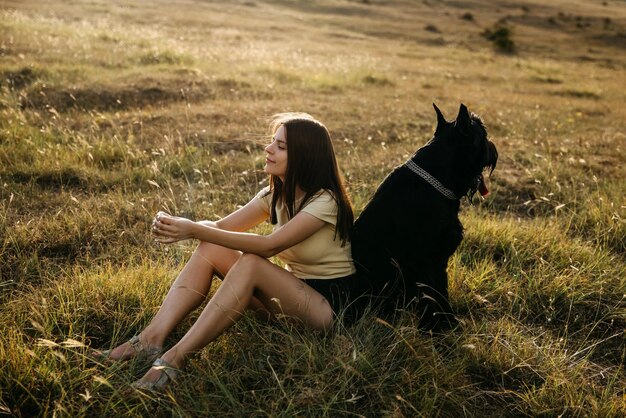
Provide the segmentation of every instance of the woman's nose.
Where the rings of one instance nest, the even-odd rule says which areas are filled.
[[[269,153],[270,154],[271,154],[273,153],[272,149],[272,145],[271,143],[265,147],[265,152]]]

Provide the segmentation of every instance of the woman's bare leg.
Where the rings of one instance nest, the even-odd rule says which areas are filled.
[[[208,243],[200,243],[187,263],[174,282],[157,313],[146,328],[141,332],[140,337],[142,344],[149,347],[161,347],[164,343],[166,338],[183,319],[203,302],[210,289],[213,275],[224,277],[240,256],[240,252]],[[110,355],[111,359],[124,359],[132,357],[135,353],[133,348],[126,342],[111,351]]]
[[[287,271],[273,264],[264,258],[251,254],[243,254],[228,272],[222,284],[194,324],[180,341],[161,357],[173,366],[179,368],[183,367],[189,355],[201,349],[220,335],[240,318],[253,297],[257,297],[267,309],[275,313],[282,313],[302,320],[306,325],[319,330],[327,330],[333,325],[333,312],[327,300],[320,294]],[[152,368],[141,380],[152,381],[157,379],[162,371]]]

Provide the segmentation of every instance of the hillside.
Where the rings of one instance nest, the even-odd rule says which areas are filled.
[[[622,1],[455,0],[176,1],[74,0],[70,1],[0,0],[0,324],[0,415],[118,416],[123,415],[188,416],[626,416],[626,148],[624,90],[626,83],[626,3]],[[415,329],[416,317],[406,312],[393,324],[376,318],[374,313],[353,327],[322,338],[287,321],[271,326],[248,317],[194,359],[180,383],[165,395],[126,396],[122,390],[145,371],[142,364],[106,366],[88,361],[88,347],[108,347],[132,337],[152,316],[195,244],[155,245],[148,231],[152,218],[159,209],[197,220],[222,217],[248,201],[267,181],[263,168],[268,116],[283,111],[306,111],[327,123],[358,214],[385,175],[431,138],[436,120],[431,103],[436,103],[451,120],[462,102],[483,119],[500,156],[486,201],[462,202],[465,239],[449,265],[451,301],[463,326],[444,335],[430,336]]]

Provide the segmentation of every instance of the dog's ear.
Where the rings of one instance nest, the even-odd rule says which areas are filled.
[[[437,127],[435,132],[439,132],[447,123],[446,119],[445,118],[440,110],[436,105],[434,102],[433,105],[435,111],[437,115]]]
[[[459,112],[455,121],[455,126],[463,135],[467,136],[471,136],[471,120],[469,112],[467,108],[463,103],[460,106]]]

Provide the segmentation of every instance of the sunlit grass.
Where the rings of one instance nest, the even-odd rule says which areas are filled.
[[[293,2],[189,3],[189,8],[156,2],[150,10],[129,3],[83,2],[42,6],[33,1],[0,9],[0,324],[0,414],[76,416],[94,415],[273,416],[622,416],[626,414],[624,361],[626,200],[622,58],[610,41],[621,28],[618,6],[579,5],[569,21],[558,12],[574,6],[558,1],[540,10],[509,10],[517,54],[497,55],[479,33],[504,16],[500,7],[477,7],[469,21],[457,6],[325,0],[313,3]],[[268,116],[281,111],[308,111],[328,125],[358,214],[381,180],[431,137],[435,124],[432,101],[452,120],[461,101],[482,116],[501,154],[487,201],[461,204],[466,237],[449,264],[451,302],[463,327],[440,336],[417,331],[417,318],[409,312],[388,323],[371,314],[352,327],[324,337],[284,320],[268,325],[248,317],[194,358],[173,391],[130,398],[122,392],[148,365],[101,365],[87,359],[89,347],[107,348],[130,338],[150,320],[194,244],[165,247],[154,244],[147,229],[158,209],[195,219],[214,219],[230,213],[267,184],[262,158]],[[575,28],[575,14],[599,14],[613,13],[610,25]],[[172,335],[170,343],[190,325],[193,316]],[[438,27],[437,35],[422,29],[429,24]],[[556,33],[548,18],[560,23]]]

